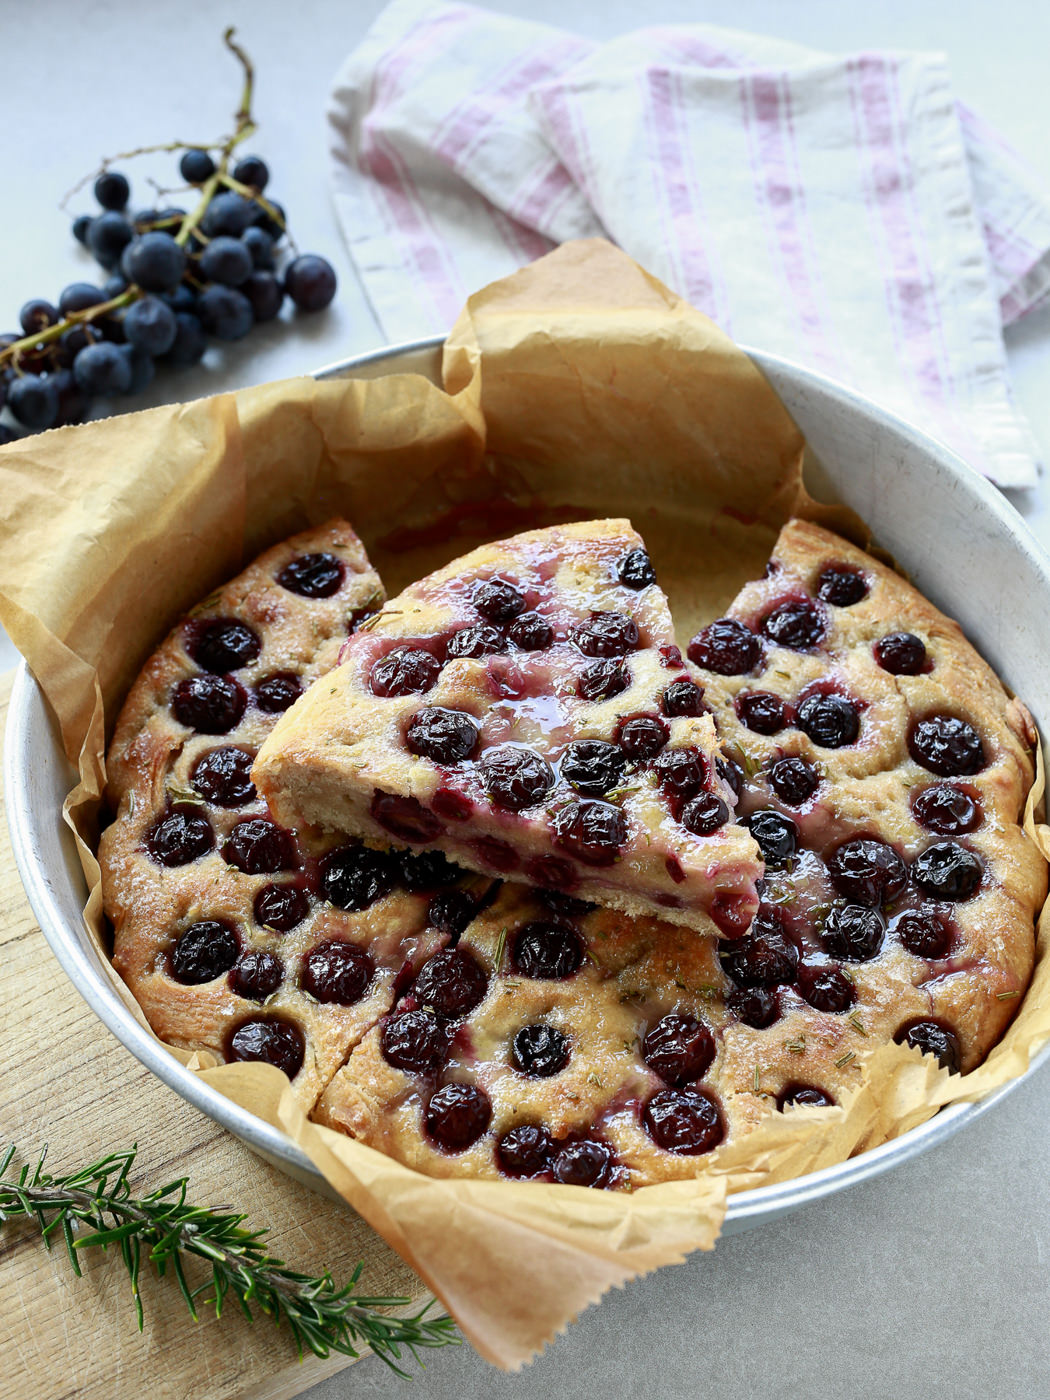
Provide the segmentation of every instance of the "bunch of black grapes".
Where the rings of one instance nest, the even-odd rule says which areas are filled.
[[[20,311],[22,333],[0,334],[0,405],[23,433],[31,433],[83,420],[93,399],[138,394],[153,380],[158,366],[187,367],[201,360],[210,338],[234,342],[277,316],[286,297],[303,312],[327,308],[337,290],[334,270],[324,258],[311,254],[293,256],[286,251],[285,213],[281,205],[264,195],[270,173],[262,158],[242,156],[227,180],[207,150],[192,148],[183,153],[179,167],[183,180],[197,188],[198,202],[192,213],[181,208],[145,209],[128,214],[129,182],[119,171],[103,170],[93,185],[100,212],[76,217],[72,233],[90,251],[107,275],[99,285],[79,281],[64,288],[56,305],[42,299],[29,300]],[[20,435],[10,424],[0,421],[0,445]]]

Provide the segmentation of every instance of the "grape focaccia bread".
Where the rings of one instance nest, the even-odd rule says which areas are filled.
[[[315,842],[273,824],[249,777],[256,750],[279,716],[316,677],[333,667],[350,628],[382,603],[383,589],[352,529],[337,520],[272,548],[177,627],[145,667],[120,715],[108,757],[108,797],[117,817],[103,834],[100,850],[105,910],[114,925],[114,962],[159,1037],[184,1049],[209,1051],[225,1059],[263,1059],[292,1076],[299,1099],[309,1108],[360,1035],[389,1007],[394,979],[408,962],[455,925],[461,908],[474,908],[467,882],[436,853],[396,858],[341,841]]]
[[[246,700],[268,669],[320,677],[334,662],[347,630],[382,594],[349,528],[299,537],[269,553],[171,635],[131,693],[111,749],[111,783],[121,808],[101,850],[107,911],[117,926],[115,960],[161,1037],[186,1047],[279,1064],[315,1117],[433,1175],[506,1175],[617,1189],[692,1174],[717,1146],[739,1140],[762,1116],[797,1104],[833,1104],[859,1082],[865,1053],[888,1039],[904,1040],[962,1071],[980,1062],[1014,1013],[1032,967],[1034,915],[1046,891],[1046,866],[1017,823],[1032,777],[1030,720],[949,621],[891,571],[830,533],[794,521],[782,533],[764,578],[744,588],[729,614],[698,633],[679,681],[708,725],[712,706],[722,747],[704,752],[737,806],[723,825],[755,840],[764,862],[757,912],[746,931],[720,929],[701,912],[696,929],[593,905],[572,894],[458,872],[437,850],[379,851],[335,833],[277,827],[250,787],[246,759],[275,721]],[[629,797],[671,739],[645,758],[624,743],[625,717],[655,736],[670,727],[663,693],[600,711],[608,728],[587,731],[599,762],[564,765],[548,735],[546,752],[568,778],[610,805]],[[313,562],[282,572],[305,553],[337,555],[346,568],[328,598],[289,593],[288,580],[333,572]],[[262,834],[250,843],[250,870],[231,838],[247,818]],[[410,692],[402,722],[409,728],[434,697]],[[210,702],[189,717],[181,702],[190,682]],[[651,586],[651,567],[635,558],[642,590]],[[262,654],[233,628],[246,623]]]
[[[736,797],[725,777],[713,721],[677,645],[666,600],[639,535],[622,519],[550,527],[482,547],[404,590],[348,641],[337,670],[285,716],[259,754],[252,776],[280,822],[353,833],[386,844],[435,847],[468,869],[572,892],[622,910],[695,925],[707,914],[732,937],[745,931],[757,907],[758,851],[747,831],[730,820]]]

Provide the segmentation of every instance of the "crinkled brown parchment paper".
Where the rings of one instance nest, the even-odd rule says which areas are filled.
[[[828,520],[801,488],[801,436],[759,371],[714,325],[606,243],[573,243],[471,299],[444,349],[445,392],[415,374],[323,383],[299,379],[44,434],[0,449],[0,615],[46,693],[79,780],[67,803],[91,892],[86,919],[105,949],[94,848],[105,740],[127,688],[153,648],[191,605],[275,540],[339,512],[354,523],[391,591],[480,541],[556,519],[627,514],[646,538],[684,637],[722,610],[741,584],[763,567],[779,526],[794,512]],[[729,1192],[779,1181],[832,1164],[921,1122],[947,1101],[977,1097],[1025,1070],[1030,1055],[1050,1036],[1050,970],[1043,917],[1035,981],[1007,1035],[982,1067],[962,1079],[895,1045],[876,1050],[861,1088],[843,1106],[780,1114],[698,1163],[698,1178],[618,1194],[532,1183],[428,1178],[306,1119],[279,1072],[265,1065],[194,1066],[220,1091],[288,1132],[332,1184],[422,1276],[482,1354],[503,1366],[519,1365],[611,1286],[715,1244]],[[830,523],[864,541],[861,523],[840,512]],[[1031,821],[1028,828],[1047,850],[1046,832]],[[115,975],[114,983],[136,1015],[139,1010]]]

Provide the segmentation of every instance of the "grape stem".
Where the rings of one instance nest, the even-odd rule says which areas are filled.
[[[104,159],[97,169],[85,175],[66,193],[60,203],[59,208],[64,210],[70,200],[82,189],[115,164],[148,154],[171,153],[182,150],[202,150],[209,151],[220,148],[223,144],[222,140],[206,143],[188,142],[176,139],[172,141],[139,147],[128,151],[117,153]]]
[[[36,350],[39,346],[53,342],[77,325],[90,325],[95,319],[104,317],[112,312],[126,307],[143,295],[142,289],[132,286],[116,296],[79,312],[71,312],[61,321],[38,333],[31,335],[13,343],[0,353],[0,365],[5,364],[9,356],[16,372],[22,373],[17,362],[21,353],[27,350]]]
[[[223,184],[230,189],[258,203],[271,218],[283,228],[285,227],[284,220],[278,208],[265,198],[260,192],[229,175],[225,175],[222,179]]]
[[[263,196],[261,192],[227,174],[223,176],[223,184],[232,190],[257,203],[288,237],[293,250],[297,251],[295,242],[287,228],[286,220],[278,208]]]
[[[222,146],[216,171],[202,186],[201,198],[194,210],[187,216],[174,239],[183,247],[199,224],[220,186],[233,180],[227,174],[230,157],[234,149],[257,129],[251,112],[254,78],[253,66],[244,51],[234,40],[235,29],[231,26],[224,30],[223,41],[242,65],[245,74],[240,106],[234,116],[235,130]],[[267,208],[266,202],[256,195],[263,207]],[[266,210],[272,214],[272,207]]]
[[[223,40],[227,47],[235,56],[242,65],[244,72],[244,84],[240,106],[235,115],[238,130],[245,126],[254,127],[251,111],[254,79],[254,69],[251,61],[245,52],[235,41],[235,28],[229,25],[223,33]]]
[[[243,68],[244,80],[239,107],[234,115],[234,131],[223,140],[206,145],[176,141],[140,148],[104,159],[98,170],[86,176],[68,192],[62,202],[63,208],[74,194],[116,162],[144,154],[185,150],[219,150],[217,169],[201,187],[201,196],[195,208],[183,218],[174,239],[183,248],[195,233],[200,241],[207,242],[207,236],[199,232],[199,225],[217,192],[222,188],[229,188],[256,202],[284,230],[286,223],[274,206],[251,187],[236,180],[228,172],[230,158],[235,148],[258,130],[251,111],[254,85],[254,69],[250,59],[234,38],[235,28],[229,25],[223,33],[223,42]],[[20,359],[57,340],[78,325],[89,325],[113,312],[127,307],[145,294],[139,286],[133,284],[115,297],[79,312],[70,313],[47,329],[21,338],[0,351],[0,368],[12,367],[17,374],[22,374]],[[173,221],[167,218],[149,226],[159,228]]]

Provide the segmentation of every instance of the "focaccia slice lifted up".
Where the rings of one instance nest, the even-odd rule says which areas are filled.
[[[709,929],[708,916],[731,938],[744,932],[756,908],[761,859],[751,835],[731,820],[736,800],[702,688],[677,647],[667,603],[640,537],[625,520],[605,520],[556,526],[486,545],[409,587],[347,641],[339,668],[314,687],[281,720],[257,757],[253,778],[279,821],[350,833],[386,845],[437,847],[464,866],[488,874],[571,892],[619,909]]]

